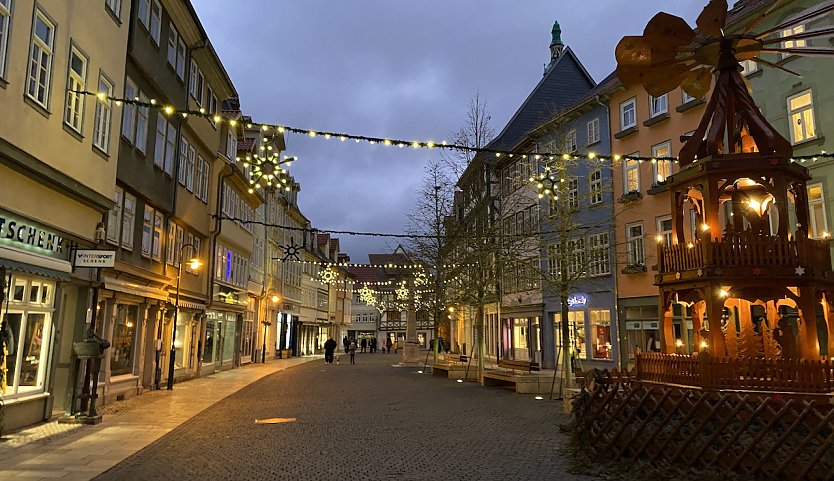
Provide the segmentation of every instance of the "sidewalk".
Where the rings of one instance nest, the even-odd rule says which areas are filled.
[[[103,422],[95,426],[63,425],[55,421],[43,424],[6,436],[7,440],[0,443],[0,457],[3,461],[0,479],[43,479],[88,480],[112,467],[184,423],[215,403],[266,376],[306,362],[321,360],[322,356],[274,360],[266,364],[254,364],[177,384],[172,391],[150,391],[129,400],[114,403],[103,408]]]

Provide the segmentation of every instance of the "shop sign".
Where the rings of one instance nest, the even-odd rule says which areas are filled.
[[[0,244],[35,252],[39,254],[66,260],[64,240],[62,236],[43,227],[34,222],[10,214],[0,209]]]
[[[659,328],[659,321],[644,321],[643,324],[643,329],[648,330],[658,330]]]
[[[627,321],[626,324],[626,329],[629,330],[641,330],[642,328],[642,322],[638,321]]]
[[[583,307],[587,305],[587,298],[585,294],[575,294],[568,297],[568,307]]]
[[[112,250],[77,250],[76,252],[74,266],[79,267],[106,268],[111,268],[115,266],[116,251]]]

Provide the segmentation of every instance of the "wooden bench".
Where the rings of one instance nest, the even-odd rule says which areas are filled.
[[[513,360],[499,359],[498,364],[499,367],[514,370],[530,372],[535,371],[540,371],[538,362],[519,360]]]

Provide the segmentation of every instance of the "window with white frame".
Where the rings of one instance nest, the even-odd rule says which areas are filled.
[[[145,29],[149,29],[150,11],[150,0],[137,0],[137,6],[136,15],[139,21],[145,28]]]
[[[204,160],[202,156],[198,154],[196,161],[196,172],[195,187],[194,194],[205,203],[207,201],[209,170],[209,164]]]
[[[561,245],[557,243],[558,244],[552,244],[547,246],[548,268],[548,274],[551,279],[558,279],[561,272]]]
[[[590,203],[592,205],[599,204],[603,202],[603,194],[602,189],[603,185],[602,180],[602,173],[601,169],[597,168],[589,174]]]
[[[106,0],[106,7],[114,14],[116,18],[120,18],[121,4],[121,0]]]
[[[568,180],[568,205],[569,209],[574,210],[579,207],[578,190],[578,179],[574,178]]]
[[[159,0],[152,0],[150,11],[150,19],[149,32],[155,44],[160,45],[161,29],[162,7]]]
[[[588,276],[597,276],[610,274],[609,236],[607,232],[603,232],[588,236],[588,245],[590,252],[588,271]]]
[[[154,215],[154,209],[150,206],[146,204],[144,208],[142,236],[141,251],[141,256],[149,258],[151,257]]]
[[[189,191],[194,192],[194,177],[196,158],[196,151],[195,146],[189,143],[188,148],[187,156],[185,164],[185,186]]]
[[[642,222],[635,223],[626,225],[627,257],[627,266],[634,267],[640,267],[645,266],[643,228]]]
[[[686,92],[686,91],[682,89],[681,91],[682,95],[682,104],[686,104],[687,103],[695,100],[695,97],[693,97]]]
[[[114,205],[108,212],[108,216],[106,228],[106,241],[112,244],[118,244],[119,238],[119,231],[121,227],[121,215],[124,192],[121,188],[115,186],[114,193]]]
[[[142,153],[146,153],[147,143],[147,135],[149,120],[149,107],[141,106],[137,107],[136,125],[135,144],[138,150]],[[139,98],[140,102],[147,102],[150,100],[144,94],[140,93]]]
[[[827,220],[823,187],[823,183],[817,183],[807,186],[808,200],[810,219],[810,230],[809,237],[822,238],[828,234]]]
[[[600,141],[600,122],[599,118],[595,118],[587,123],[587,140],[586,145],[591,145],[595,143]]]
[[[204,77],[195,60],[191,59],[189,92],[192,98],[194,98],[197,104],[201,106],[203,105],[203,99]]]
[[[226,154],[227,158],[231,160],[235,159],[237,155],[237,140],[236,133],[233,129],[229,129],[227,133]]]
[[[661,217],[656,220],[656,231],[658,236],[662,243],[666,246],[671,246],[673,242],[672,233],[672,220],[670,215],[665,217]]]
[[[2,316],[7,355],[5,359],[6,377],[3,382],[8,386],[4,393],[4,401],[20,396],[32,395],[45,390],[51,349],[53,304],[55,283],[44,279],[15,272],[11,278],[8,300],[4,303]]]
[[[650,110],[650,117],[654,117],[668,112],[668,94],[664,94],[657,97],[649,96]]]
[[[168,227],[168,234],[166,246],[166,263],[173,266],[175,259],[175,242],[176,238],[177,226],[174,222],[169,222]]]
[[[48,99],[51,82],[52,69],[55,25],[40,9],[36,9],[32,33],[26,95],[44,108],[48,108]]]
[[[137,106],[129,103],[124,103],[122,110],[122,136],[132,144],[135,140],[135,134],[136,112]],[[127,76],[125,80],[124,95],[127,100],[138,98],[138,88],[134,82]]]
[[[781,37],[784,38],[789,37],[805,32],[805,25],[797,25],[791,28],[783,29],[781,32]],[[781,43],[782,48],[799,48],[806,47],[807,43],[805,39],[794,40],[786,40]],[[788,53],[782,53],[783,58],[787,57],[794,54]]]
[[[640,188],[639,177],[639,164],[638,160],[628,158],[624,158],[623,162],[624,176],[624,193],[639,192]]]
[[[572,239],[569,244],[571,255],[567,262],[568,266],[568,274],[571,276],[576,276],[581,275],[585,272],[586,264],[585,239],[580,237],[581,238]]]
[[[217,112],[217,108],[218,102],[217,98],[212,89],[206,81],[206,111],[209,115],[214,116]],[[212,121],[212,125],[215,125],[214,121]]]
[[[168,175],[173,176],[174,160],[176,153],[176,129],[172,122],[167,122],[167,133],[165,139],[165,159],[164,170]]]
[[[620,117],[620,131],[636,126],[637,121],[636,110],[636,97],[621,103],[619,107]]]
[[[791,141],[795,144],[816,138],[816,134],[814,112],[812,90],[809,89],[798,94],[792,96],[788,98],[788,111],[790,123]]]
[[[113,90],[113,85],[104,75],[100,75],[98,89],[98,93],[103,93],[106,95],[103,99],[97,97],[94,124],[94,128],[93,145],[103,152],[108,153],[110,135],[112,102],[111,98]]]
[[[181,136],[180,141],[180,150],[178,160],[177,174],[178,182],[182,185],[186,185],[186,160],[188,156],[188,151],[191,146],[184,136]]]
[[[154,219],[152,241],[151,256],[153,260],[158,262],[161,261],[161,247],[163,235],[164,216],[161,211],[155,210],[154,215]]]
[[[658,184],[666,181],[666,180],[671,174],[671,169],[672,161],[668,159],[671,155],[671,141],[667,141],[662,143],[652,146],[652,159],[653,183]]]
[[[169,64],[173,68],[180,79],[184,79],[185,73],[185,45],[183,40],[176,29],[173,23],[169,23],[169,34],[167,56],[167,60]]]
[[[742,68],[741,75],[747,76],[757,71],[758,69],[758,65],[755,61],[747,59],[749,60],[744,60],[739,62]]]
[[[79,49],[72,45],[70,51],[68,66],[67,93],[66,106],[64,120],[65,124],[80,134],[82,130],[84,108],[85,104],[85,96],[80,93],[86,90],[87,67],[88,59]]]
[[[157,114],[157,125],[155,138],[154,157],[154,165],[159,168],[164,170],[166,153],[166,137],[168,122],[166,118],[160,113]]]
[[[134,229],[135,219],[136,197],[126,192],[124,194],[124,203],[122,211],[122,232],[121,243],[122,247],[128,250],[132,250],[134,245]]]
[[[0,78],[5,78],[6,74],[6,60],[8,48],[9,29],[11,24],[11,6],[12,0],[0,0]]]
[[[567,132],[565,143],[565,152],[573,153],[577,151],[577,134],[575,128]]]

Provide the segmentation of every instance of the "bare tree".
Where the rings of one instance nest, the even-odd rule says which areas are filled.
[[[452,143],[477,149],[485,147],[495,136],[495,130],[492,123],[492,118],[487,106],[487,102],[477,93],[469,100],[466,112],[466,119],[464,125],[458,130],[452,133],[450,139]],[[441,153],[441,157],[451,173],[456,179],[462,176],[476,155],[475,151],[458,150],[452,151],[446,150]]]

